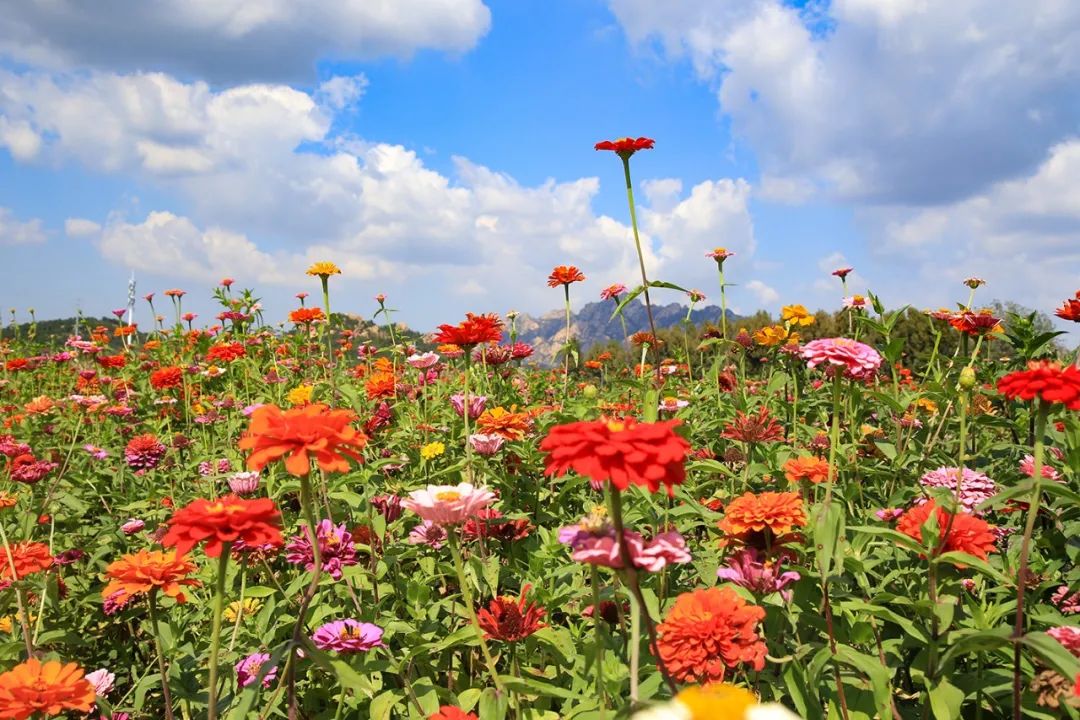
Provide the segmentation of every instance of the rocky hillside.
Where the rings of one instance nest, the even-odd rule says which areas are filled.
[[[534,346],[536,362],[543,364],[551,363],[566,341],[565,313],[561,310],[556,310],[537,317],[524,314],[518,317],[517,324],[519,339]],[[623,337],[622,326],[618,318],[611,319],[615,306],[612,301],[589,303],[571,315],[571,336],[577,339],[583,353],[596,344],[612,340],[621,341]],[[677,326],[686,318],[687,306],[676,303],[653,305],[654,319],[657,329]],[[625,308],[623,313],[628,334],[650,330],[644,301],[636,300]],[[719,307],[710,305],[694,309],[689,320],[695,324],[718,323],[721,311]],[[728,310],[729,321],[736,316]]]

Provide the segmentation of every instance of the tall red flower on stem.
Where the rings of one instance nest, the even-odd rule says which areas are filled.
[[[1065,320],[1075,322],[1080,322],[1080,289],[1075,293],[1075,298],[1066,299],[1060,308],[1055,311],[1055,315]]]
[[[964,552],[985,560],[988,554],[995,549],[995,537],[992,532],[993,527],[981,519],[963,512],[952,516],[932,500],[907,510],[898,520],[897,530],[922,543],[926,542],[922,533],[922,527],[933,513],[939,530],[936,545],[936,553],[956,551]]]
[[[580,282],[586,279],[582,272],[575,266],[557,266],[552,271],[548,278],[548,286],[555,289],[561,285],[568,285],[576,282]]]
[[[1072,365],[1063,366],[1055,362],[1037,361],[1029,363],[1025,370],[1010,373],[999,379],[997,385],[998,391],[1010,400],[1018,398],[1026,402],[1038,398],[1047,403],[1060,403],[1070,410],[1080,410],[1080,369]]]
[[[281,516],[273,501],[267,498],[248,500],[235,495],[228,495],[216,500],[198,499],[177,511],[169,521],[169,528],[162,540],[162,544],[167,547],[176,547],[178,555],[183,555],[202,542],[206,543],[205,552],[208,557],[219,557],[223,544],[242,540],[247,546],[278,545],[284,544],[281,534]]]
[[[503,325],[500,319],[494,314],[484,314],[478,315],[471,313],[466,313],[466,320],[456,325],[443,324],[438,326],[438,330],[434,339],[434,343],[455,345],[469,351],[477,345],[492,342],[496,343],[502,340],[502,329]]]
[[[522,588],[519,598],[504,596],[494,598],[486,609],[481,609],[477,614],[480,626],[484,631],[486,639],[507,642],[517,642],[531,635],[547,625],[541,622],[546,613],[543,608],[526,600],[526,595],[532,586],[526,584]]]
[[[685,480],[685,461],[690,448],[689,443],[674,431],[681,421],[671,420],[654,423],[640,423],[632,419],[576,422],[553,427],[539,448],[547,454],[545,475],[561,476],[572,470],[591,479],[595,487],[607,480],[618,490],[624,490],[631,484],[643,486],[654,492],[663,484],[671,496],[672,488]]]
[[[611,141],[602,141],[595,144],[595,150],[600,150],[613,151],[621,157],[628,157],[640,150],[654,149],[655,140],[645,137],[632,138],[624,137]]]

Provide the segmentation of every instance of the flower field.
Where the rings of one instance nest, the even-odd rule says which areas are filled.
[[[815,336],[816,318],[800,305],[786,306],[777,322],[750,332],[725,311],[713,326],[661,336],[656,329],[627,337],[622,358],[567,346],[552,369],[533,364],[509,313],[451,318],[416,343],[395,336],[384,296],[376,298],[386,332],[373,343],[331,310],[335,284],[346,279],[331,261],[311,266],[298,307],[285,318],[264,318],[254,296],[226,279],[214,293],[222,308],[215,326],[197,327],[179,289],[146,296],[155,324],[87,327],[57,347],[5,328],[0,379],[0,717],[185,718],[685,719],[730,718],[1080,718],[1080,544],[1080,369],[1028,316],[998,317],[975,304],[980,281],[972,277],[953,308],[926,313],[933,351],[917,355],[895,331],[907,311],[847,290],[848,267],[836,270],[841,336]],[[700,301],[705,293],[648,277],[635,226],[642,277],[604,291],[616,318],[627,304],[661,294]],[[566,264],[546,278],[556,300],[565,302],[569,338],[573,288],[590,270]],[[631,158],[653,141],[625,138],[596,145],[621,160],[629,191]],[[702,247],[702,262],[715,264],[723,304],[732,252]],[[1054,310],[1062,320],[1080,321],[1079,293]]]

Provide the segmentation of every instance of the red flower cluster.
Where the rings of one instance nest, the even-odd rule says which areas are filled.
[[[239,441],[240,449],[253,451],[247,462],[248,469],[259,471],[271,462],[284,457],[286,470],[296,476],[303,476],[311,471],[310,459],[314,458],[320,468],[327,472],[347,472],[350,468],[347,457],[361,463],[361,452],[368,438],[350,424],[357,418],[350,410],[331,410],[319,403],[283,411],[275,405],[265,405],[254,411],[248,434]]]
[[[1080,370],[1072,365],[1063,367],[1057,362],[1029,362],[1027,369],[1007,374],[998,380],[997,387],[999,392],[1009,399],[1019,398],[1027,402],[1037,398],[1049,403],[1061,403],[1071,410],[1080,410]]]
[[[586,279],[582,272],[575,266],[556,266],[549,276],[547,283],[549,287],[556,288],[562,285],[568,285],[576,282],[580,282]]]
[[[54,563],[54,559],[49,550],[48,546],[42,543],[27,541],[10,545],[10,555],[5,548],[0,548],[0,580],[18,580],[34,573],[49,569]],[[14,578],[12,578],[12,565],[14,565]]]
[[[182,385],[183,380],[182,375],[182,369],[175,366],[168,366],[157,370],[152,373],[150,377],[150,383],[153,388],[159,390],[168,389]]]
[[[610,141],[602,141],[595,144],[595,150],[602,150],[613,151],[621,157],[628,158],[638,150],[653,149],[656,142],[652,139],[644,137],[634,138],[625,137]]]
[[[497,343],[502,340],[502,322],[495,314],[485,314],[477,315],[467,312],[465,321],[456,325],[443,324],[438,326],[438,331],[434,339],[434,343],[455,345],[468,351],[477,345],[490,342]]]
[[[246,353],[244,344],[237,342],[219,344],[212,346],[207,353],[206,358],[207,362],[217,362],[230,363],[240,358],[245,357]]]
[[[429,716],[428,720],[478,720],[478,716],[472,713],[467,713],[460,709],[454,706],[445,705],[440,707],[439,711]]]
[[[178,555],[184,555],[199,543],[206,541],[205,553],[210,557],[219,557],[223,543],[241,540],[246,546],[278,545],[282,544],[280,513],[272,500],[265,498],[249,500],[233,495],[228,495],[216,500],[198,499],[177,511],[169,521],[169,528],[161,542],[165,547],[176,547]]]
[[[553,427],[539,448],[547,454],[545,475],[561,476],[572,470],[591,479],[597,485],[608,479],[618,490],[624,490],[631,484],[643,486],[654,492],[663,484],[671,496],[672,488],[685,480],[685,461],[691,445],[674,430],[682,421],[674,420],[651,423],[641,423],[629,419],[621,421],[602,420],[576,422]]]
[[[526,584],[522,589],[518,599],[503,596],[494,598],[487,608],[479,610],[477,614],[480,626],[484,630],[486,639],[507,642],[519,642],[547,625],[539,621],[546,615],[545,609],[526,601],[525,597],[531,586]]]
[[[1071,298],[1064,301],[1061,307],[1056,310],[1054,314],[1065,320],[1076,322],[1080,322],[1080,289],[1075,294],[1075,298]]]
[[[972,336],[986,335],[1000,329],[1001,320],[993,315],[990,310],[983,309],[978,312],[967,310],[957,313],[949,319],[950,325],[960,332]]]
[[[952,519],[950,528],[950,513],[937,506],[933,500],[905,511],[897,523],[897,530],[923,543],[922,526],[935,511],[939,534],[936,553],[961,551],[985,560],[988,553],[995,549],[995,537],[991,531],[992,527],[980,518],[964,513],[958,513]]]

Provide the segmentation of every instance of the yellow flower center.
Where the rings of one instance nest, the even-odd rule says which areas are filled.
[[[692,720],[718,720],[725,719],[738,720],[744,717],[747,710],[758,703],[754,694],[746,689],[727,684],[715,684],[705,687],[691,687],[677,694],[677,702],[690,711]]]
[[[610,432],[623,432],[626,428],[626,423],[621,421],[608,421],[607,426]]]
[[[441,502],[451,502],[460,500],[462,496],[460,493],[454,490],[447,490],[436,493],[435,499]]]

